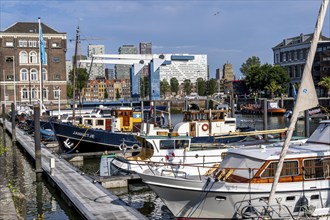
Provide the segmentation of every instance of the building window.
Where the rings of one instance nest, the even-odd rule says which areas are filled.
[[[8,47],[14,47],[14,43],[9,41],[5,43],[5,46]]]
[[[59,42],[53,42],[52,44],[52,48],[59,48],[60,46]]]
[[[37,41],[33,40],[29,40],[29,47],[37,47]]]
[[[37,81],[37,70],[36,69],[32,69],[30,72],[30,80],[33,81]]]
[[[14,79],[14,75],[7,75],[6,78],[7,81],[13,81]]]
[[[54,90],[54,99],[59,99],[60,97],[60,89],[56,89],[58,90]]]
[[[19,60],[20,64],[27,64],[28,62],[28,55],[26,51],[21,51],[19,55]]]
[[[34,88],[32,88],[31,91],[31,99],[37,99],[38,98],[37,95],[37,90]]]
[[[43,88],[42,92],[43,90],[42,95],[43,99],[48,99],[48,90],[45,88]]]
[[[35,64],[39,63],[38,62],[37,57],[37,53],[35,51],[31,51],[29,55],[29,59],[30,63]]]
[[[53,80],[58,80],[56,81],[60,80],[60,75],[59,74],[55,74],[54,76],[53,74]]]
[[[60,58],[58,57],[53,57],[53,62],[55,63],[59,63],[60,62]]]
[[[27,47],[27,40],[19,40],[19,47]]]
[[[47,81],[47,70],[43,68],[42,71],[42,79],[43,81]]]
[[[28,99],[28,92],[26,88],[23,88],[22,91],[22,97],[20,98],[24,99]]]
[[[286,62],[286,53],[284,51],[283,56],[283,62]]]
[[[21,74],[21,81],[28,81],[28,70],[26,69],[22,69],[21,72],[20,76]]]

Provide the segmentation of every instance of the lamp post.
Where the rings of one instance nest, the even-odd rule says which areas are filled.
[[[60,98],[61,92],[60,88],[58,88],[58,119],[60,119]]]

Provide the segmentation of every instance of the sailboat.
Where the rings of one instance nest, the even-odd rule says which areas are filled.
[[[323,216],[329,216],[330,194],[330,120],[323,121],[305,143],[292,143],[291,138],[299,112],[318,106],[318,102],[311,74],[311,69],[327,6],[329,0],[323,0],[320,9],[318,21],[315,28],[314,35],[306,63],[296,103],[287,133],[287,137],[283,145],[277,146],[255,146],[238,149],[230,149],[220,164],[220,168],[210,170],[204,174],[197,177],[177,178],[158,175],[149,171],[145,171],[139,174],[143,181],[149,185],[163,201],[177,219],[238,219],[242,218],[275,219],[294,219],[299,217],[316,218]]]

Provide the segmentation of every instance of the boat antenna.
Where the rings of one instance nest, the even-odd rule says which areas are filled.
[[[289,145],[298,116],[300,112],[318,106],[318,100],[312,76],[311,71],[315,55],[318,42],[321,33],[324,20],[329,0],[323,0],[319,11],[319,15],[316,23],[312,40],[309,52],[307,58],[302,77],[301,85],[298,92],[297,99],[293,112],[289,127],[287,131],[287,135],[280,155],[278,164],[271,190],[268,202],[268,206],[274,199],[275,193],[279,179],[282,169],[285,157],[289,147]]]

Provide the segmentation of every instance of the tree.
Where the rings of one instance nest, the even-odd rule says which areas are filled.
[[[260,66],[261,62],[260,64],[260,60],[259,57],[255,56],[251,56],[253,57],[248,58],[245,63],[243,63],[240,69],[240,71],[244,74],[242,75],[246,75],[247,72],[249,68],[256,65],[256,66]]]
[[[190,95],[192,90],[192,85],[190,79],[185,79],[184,82],[184,91],[186,95]]]
[[[163,97],[165,97],[167,92],[170,92],[170,86],[166,79],[163,79],[160,83],[160,91],[162,96],[163,94]]]
[[[86,88],[88,82],[89,76],[86,69],[84,68],[77,68],[76,71],[76,81],[75,79],[76,84],[76,88],[75,88],[78,93],[79,101],[81,101],[81,97],[82,91],[85,87]],[[73,71],[72,69],[69,73],[69,80],[72,86],[71,85],[71,89],[69,88],[67,88],[73,91]],[[74,98],[76,97],[72,97],[72,93],[71,92],[71,97]]]
[[[321,80],[318,84],[318,85],[324,87],[326,89],[327,89],[328,96],[330,96],[330,76],[325,76],[324,78],[323,76]]]
[[[121,98],[121,96],[119,90],[120,89],[116,89],[116,98],[117,100]]]
[[[177,95],[179,88],[179,84],[178,80],[174,77],[170,79],[170,82],[171,92],[173,92]]]
[[[105,87],[104,95],[104,99],[108,99],[109,96],[106,88]]]
[[[248,68],[246,74],[246,83],[250,89],[254,92],[258,93],[258,92],[267,90],[266,86],[271,87],[271,82],[273,79],[273,85],[277,84],[278,85],[278,89],[273,92],[279,94],[286,91],[290,80],[288,75],[283,67],[277,65],[273,66],[269,64],[263,64],[265,65],[257,66],[259,65],[254,65]]]
[[[281,85],[277,84],[279,83],[273,79],[265,86],[265,89],[269,90],[271,92],[271,96],[273,99],[275,91],[281,90]]]
[[[217,87],[219,86],[217,80],[213,78],[209,80],[208,83],[208,95],[212,95],[217,92],[218,92],[219,88]]]
[[[198,77],[200,78],[197,78],[196,82],[197,92],[199,96],[204,96],[206,93],[206,84],[203,78],[202,77]]]

